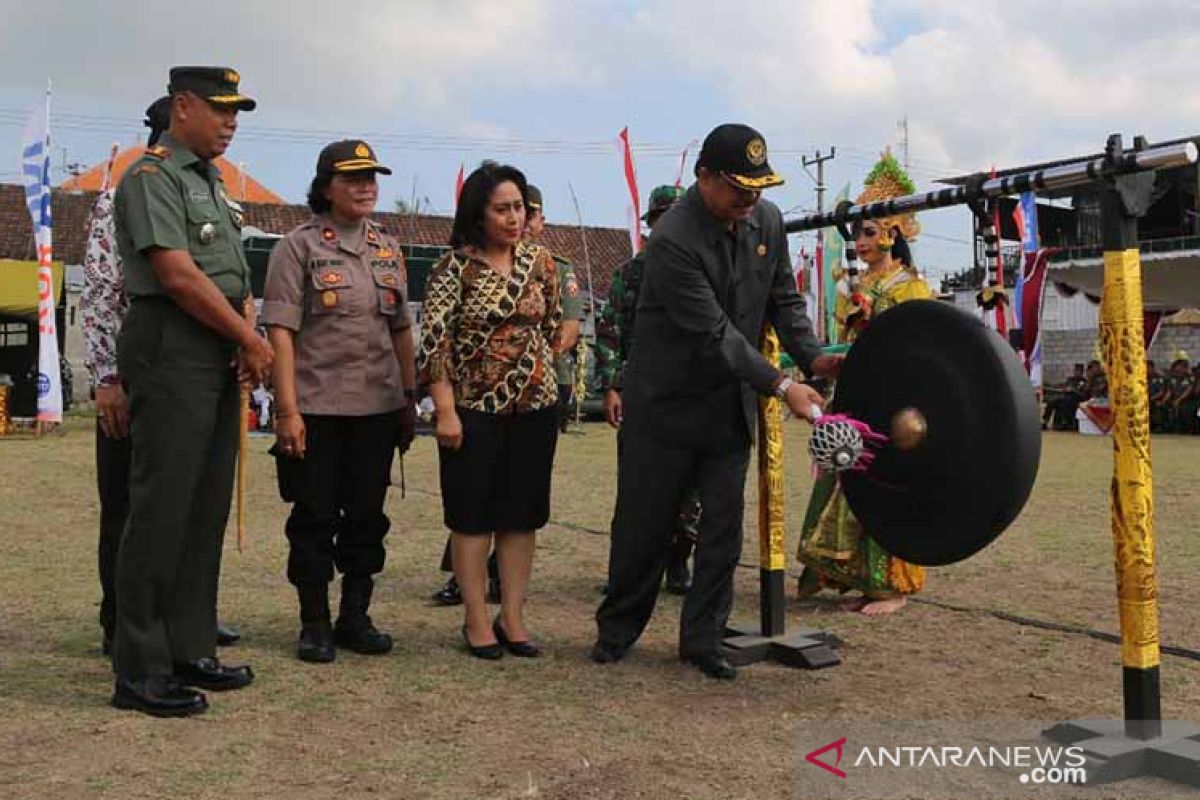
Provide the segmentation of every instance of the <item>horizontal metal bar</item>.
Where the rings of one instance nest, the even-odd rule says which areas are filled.
[[[1192,141],[1147,148],[1141,151],[1127,150],[1115,164],[1104,157],[986,180],[978,187],[958,186],[904,196],[885,201],[851,206],[840,212],[836,210],[789,220],[784,224],[788,233],[834,226],[838,224],[964,204],[979,199],[1013,195],[1028,191],[1056,190],[1089,183],[1113,176],[1183,166],[1197,162],[1198,154],[1197,147]]]

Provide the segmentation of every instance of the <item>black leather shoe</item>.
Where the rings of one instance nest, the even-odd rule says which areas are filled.
[[[696,667],[707,676],[719,680],[734,680],[737,675],[737,669],[725,658],[716,654],[709,653],[685,656],[681,659],[686,663]]]
[[[691,577],[686,559],[673,553],[668,562],[664,587],[667,592],[677,595],[686,595],[691,586]]]
[[[240,641],[241,635],[239,631],[218,621],[216,643],[218,646],[225,647],[232,646]]]
[[[462,636],[469,653],[474,657],[487,660],[498,660],[502,658],[503,654],[503,648],[499,642],[487,645],[477,646],[472,644],[468,636],[465,624],[462,628]]]
[[[195,661],[175,664],[173,679],[186,686],[193,686],[212,691],[225,691],[243,688],[253,683],[253,672],[249,666],[223,666],[217,658],[203,658]]]
[[[379,655],[389,653],[393,648],[393,640],[391,636],[376,629],[369,616],[364,615],[350,620],[339,619],[334,628],[334,640],[338,646],[360,654],[371,655]]]
[[[591,660],[600,664],[615,663],[623,659],[629,649],[614,644],[598,641],[593,646],[590,655]]]
[[[297,656],[299,660],[311,663],[329,663],[334,661],[336,657],[336,651],[333,631],[328,619],[315,622],[302,624],[297,647]]]
[[[489,578],[486,599],[489,604],[500,604],[502,598],[501,585],[499,579],[493,578]]]
[[[493,621],[493,630],[500,644],[514,656],[531,658],[540,656],[541,650],[532,640],[514,641],[509,638],[504,630],[498,617]]]
[[[431,596],[431,599],[434,604],[442,606],[454,606],[462,604],[462,599],[459,587],[455,577],[451,576],[442,587]]]
[[[155,717],[182,717],[203,713],[208,707],[207,700],[202,693],[187,689],[171,678],[159,677],[128,679],[117,677],[111,703],[113,707],[126,710],[135,710]]]

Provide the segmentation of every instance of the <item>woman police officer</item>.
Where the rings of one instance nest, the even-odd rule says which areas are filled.
[[[369,219],[378,199],[377,174],[390,174],[365,141],[347,140],[328,144],[320,154],[307,201],[315,216],[289,233],[271,254],[261,316],[277,354],[273,375],[276,398],[277,465],[295,503],[285,526],[290,545],[287,573],[299,594],[301,625],[297,657],[310,663],[334,660],[335,645],[364,654],[382,654],[391,650],[392,638],[376,629],[368,614],[374,579],[386,560],[383,539],[390,525],[383,508],[396,442],[404,449],[411,443],[415,402],[414,352],[403,259],[396,242]],[[328,593],[335,567],[344,574],[339,615],[331,626]]]

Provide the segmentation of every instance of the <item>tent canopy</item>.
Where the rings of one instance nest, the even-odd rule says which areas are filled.
[[[1200,307],[1200,250],[1191,249],[1166,252],[1142,252],[1141,257],[1143,293],[1143,306],[1150,311],[1161,311]],[[1099,257],[1086,257],[1050,262],[1047,278],[1051,282],[1065,285],[1095,297],[1101,297],[1104,280],[1103,259]]]
[[[37,283],[38,265],[36,261],[19,261],[0,258],[0,315],[36,319],[38,304],[38,288]],[[55,296],[55,308],[61,298],[64,275],[63,263],[52,261],[53,289]]]

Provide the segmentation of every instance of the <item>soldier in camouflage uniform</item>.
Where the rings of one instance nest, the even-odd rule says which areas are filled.
[[[621,393],[623,368],[633,345],[634,324],[645,259],[643,249],[624,266],[614,271],[608,301],[597,323],[596,355],[598,376],[604,397],[603,405],[606,421],[619,431],[622,415]],[[700,510],[698,493],[693,488],[681,505],[672,549],[665,576],[665,590],[675,594],[685,594],[690,586],[690,575],[687,563],[696,543]],[[664,184],[654,189],[650,196],[649,207],[643,218],[651,230],[659,217],[684,196],[684,189]],[[618,432],[618,448],[621,440]]]

